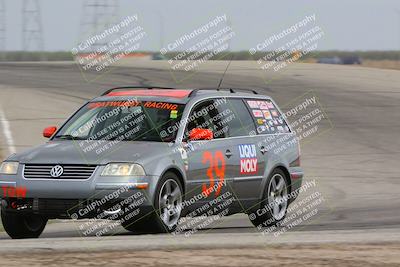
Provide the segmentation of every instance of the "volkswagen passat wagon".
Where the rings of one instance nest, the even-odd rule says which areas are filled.
[[[49,219],[102,219],[117,220],[126,230],[141,232],[176,232],[186,219],[203,217],[224,216],[237,213],[247,213],[254,225],[264,227],[277,224],[284,219],[289,205],[296,197],[304,174],[300,166],[299,143],[294,133],[277,105],[270,97],[258,94],[254,91],[239,89],[198,89],[188,90],[154,87],[125,87],[111,89],[87,103],[77,111],[60,127],[52,126],[45,129],[43,134],[49,141],[32,149],[9,156],[0,166],[0,183],[3,193],[1,197],[1,218],[5,231],[13,238],[34,238],[40,235]]]

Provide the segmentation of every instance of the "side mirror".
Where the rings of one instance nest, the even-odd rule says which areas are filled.
[[[197,128],[195,128],[190,131],[189,138],[191,141],[200,140],[209,140],[213,139],[213,133],[211,130],[207,129]]]
[[[45,128],[43,131],[43,137],[48,138],[49,138],[57,131],[57,127],[53,126],[52,126]]]

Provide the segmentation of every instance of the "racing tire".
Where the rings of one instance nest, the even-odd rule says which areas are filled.
[[[279,225],[279,223],[283,221],[286,215],[289,204],[288,195],[288,179],[283,171],[279,169],[275,169],[268,178],[263,194],[263,198],[259,207],[248,214],[248,216],[253,225],[258,228],[263,228],[271,226]]]
[[[133,222],[131,221],[123,222],[122,225],[126,230],[137,233],[167,233],[175,231],[182,213],[182,207],[183,191],[182,186],[176,174],[167,171],[160,180],[155,191],[154,205],[154,209],[146,214],[141,218]]]
[[[47,223],[48,219],[42,216],[34,214],[25,215],[21,214],[7,212],[3,210],[1,212],[1,218],[4,229],[9,236],[13,239],[36,238],[40,236],[44,229]]]

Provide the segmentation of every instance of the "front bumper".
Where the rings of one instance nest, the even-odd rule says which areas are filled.
[[[98,166],[93,173],[88,179],[43,179],[39,178],[29,179],[25,178],[23,174],[24,170],[24,165],[20,164],[18,171],[16,175],[0,175],[0,185],[1,193],[0,198],[8,198],[12,197],[21,198],[44,199],[100,199],[111,194],[118,195],[118,198],[124,199],[139,191],[146,195],[151,200],[159,177],[150,175],[142,176],[123,176],[119,177],[113,176],[100,176],[104,166]]]
[[[108,213],[113,214],[115,210],[121,210],[125,211],[131,209],[133,210],[140,209],[140,214],[144,214],[153,208],[153,197],[156,185],[158,180],[158,176],[147,175],[145,176],[126,176],[122,177],[110,176],[100,176],[104,166],[97,166],[95,170],[88,179],[52,179],[32,178],[28,179],[23,175],[25,167],[21,164],[16,175],[0,175],[0,196],[2,209],[8,212],[31,213],[43,215],[49,218],[64,218],[68,219],[97,218],[99,214]]]

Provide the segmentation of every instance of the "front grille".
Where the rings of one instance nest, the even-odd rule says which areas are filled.
[[[24,170],[24,177],[28,179],[87,179],[91,177],[96,168],[96,165],[81,165],[59,164],[63,169],[63,173],[58,177],[53,177],[50,173],[53,167],[57,166],[57,164],[52,165],[46,164],[26,164]]]
[[[57,214],[55,213],[66,214],[71,214],[76,211],[83,207],[85,207],[85,203],[78,200],[70,199],[38,199],[37,202],[37,211],[39,211],[43,213],[52,213]]]

